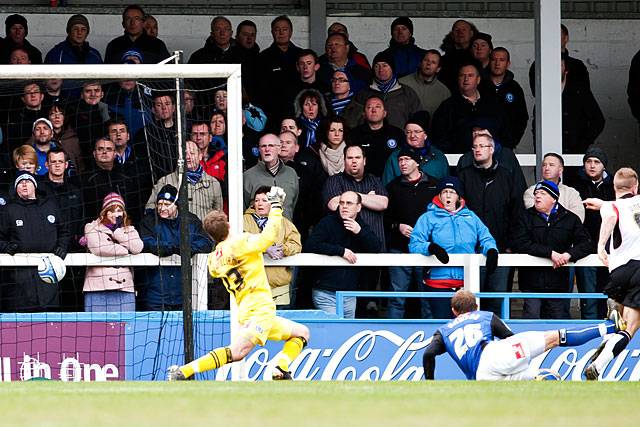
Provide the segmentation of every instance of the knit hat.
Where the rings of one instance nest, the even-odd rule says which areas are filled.
[[[543,190],[547,192],[554,200],[558,201],[560,195],[558,186],[553,182],[548,180],[544,180],[537,183],[534,189],[534,193],[539,190]]]
[[[13,25],[18,24],[22,25],[24,27],[25,31],[25,38],[28,34],[28,26],[26,18],[23,16],[18,14],[15,14],[8,16],[5,21],[6,33],[7,36],[9,36],[10,30]]]
[[[395,60],[393,55],[394,54],[387,50],[384,50],[375,55],[375,56],[372,63],[372,68],[376,63],[380,62],[384,62],[388,64],[392,69],[395,75]]]
[[[489,46],[491,50],[493,50],[492,37],[491,35],[486,33],[478,32],[472,38],[470,42],[470,46],[472,45],[475,40],[483,40],[488,43]]]
[[[87,29],[87,34],[90,30],[90,26],[88,20],[84,15],[78,14],[71,16],[68,21],[66,27],[66,31],[68,35],[71,31],[72,27],[77,24],[84,25]]]
[[[391,25],[391,31],[393,31],[394,27],[398,25],[401,25],[406,26],[412,35],[414,31],[413,23],[409,17],[403,16],[405,17],[399,17],[393,20],[393,21]]]
[[[419,126],[428,134],[430,130],[430,125],[429,127],[430,120],[430,116],[429,112],[425,110],[421,110],[416,112],[412,114],[405,124],[405,126],[408,124],[414,124]]]
[[[587,149],[583,158],[583,163],[585,163],[589,157],[593,157],[598,159],[606,168],[608,160],[607,154],[600,148],[596,146],[592,145],[587,148]]]
[[[457,177],[449,176],[440,180],[435,190],[439,193],[446,189],[453,189],[459,195],[457,196],[463,197],[463,189],[461,181]]]
[[[29,172],[24,170],[20,170],[19,172],[18,170],[17,176],[14,183],[14,188],[17,188],[18,184],[22,181],[24,180],[28,180],[32,182],[37,189],[38,184],[37,183],[36,176],[33,174]]]
[[[161,200],[166,200],[171,202],[175,202],[177,199],[178,190],[173,185],[169,184],[167,184],[162,187],[157,196],[157,203]]]
[[[41,122],[42,122],[49,126],[50,129],[53,130],[53,126],[51,121],[49,119],[45,118],[39,118],[35,120],[32,127],[32,132],[34,131],[37,124]]]
[[[144,63],[143,57],[142,53],[134,49],[129,49],[131,50],[128,50],[123,54],[121,58],[121,62],[127,64],[136,64],[138,63],[129,58],[133,57],[137,58],[141,64]]]
[[[103,200],[102,211],[103,211],[109,208],[114,205],[120,205],[123,209],[125,208],[125,204],[124,200],[121,195],[115,192],[112,192],[107,194]]]
[[[400,150],[398,154],[398,159],[401,157],[409,157],[415,161],[416,163],[420,164],[422,159],[419,153],[413,149],[407,146],[403,146]]]

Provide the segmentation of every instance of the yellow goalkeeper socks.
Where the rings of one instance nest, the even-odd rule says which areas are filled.
[[[284,344],[282,352],[283,354],[278,362],[278,366],[284,371],[289,371],[289,365],[301,352],[307,343],[305,339],[301,337],[293,337],[288,340]]]
[[[232,356],[230,348],[226,347],[220,347],[184,366],[179,368],[187,379],[196,373],[205,372],[210,370],[219,368],[224,365],[232,361]]]

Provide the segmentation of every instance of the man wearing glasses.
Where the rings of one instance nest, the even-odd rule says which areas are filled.
[[[122,25],[124,29],[124,34],[110,41],[105,52],[105,63],[110,63],[114,64],[121,63],[122,54],[130,50],[135,50],[141,53],[146,63],[157,63],[169,57],[170,55],[164,42],[158,38],[151,37],[146,34],[144,27],[145,14],[143,9],[137,5],[129,5],[124,10],[122,17]]]
[[[524,189],[517,185],[518,181],[510,170],[494,159],[495,141],[488,133],[477,133],[473,138],[472,146],[473,158],[472,164],[462,167],[457,173],[462,183],[467,207],[477,215],[488,228],[495,240],[500,253],[508,252],[513,231],[517,224],[520,212],[523,208],[522,194]],[[506,292],[509,272],[509,267],[498,267],[492,274],[488,274],[483,267],[481,271],[481,292]],[[482,301],[483,309],[500,315],[501,300],[485,299]]]

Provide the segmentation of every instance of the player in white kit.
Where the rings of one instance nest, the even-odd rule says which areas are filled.
[[[622,168],[614,175],[614,188],[617,200],[610,202],[604,202],[598,199],[586,199],[584,203],[588,209],[600,209],[602,220],[598,244],[598,256],[610,270],[610,280],[603,291],[617,304],[617,308],[626,324],[626,329],[605,338],[591,359],[591,363],[584,370],[587,380],[598,380],[607,366],[628,344],[640,325],[640,197],[638,193],[638,175],[632,168]],[[609,253],[607,253],[607,242]]]

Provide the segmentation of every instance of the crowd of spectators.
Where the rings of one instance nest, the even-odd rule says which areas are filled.
[[[389,46],[370,60],[355,47],[344,24],[335,21],[328,29],[324,53],[300,48],[291,41],[294,27],[287,15],[271,21],[272,44],[262,51],[256,43],[257,25],[246,19],[234,31],[230,19],[220,16],[213,18],[209,37],[187,62],[194,64],[242,64],[243,102],[242,151],[246,232],[257,233],[267,224],[268,207],[263,200],[271,185],[286,189],[284,235],[264,254],[275,260],[301,251],[340,256],[354,263],[358,252],[422,253],[447,263],[449,254],[476,252],[487,255],[487,267],[482,269],[481,290],[505,292],[513,288],[513,269],[497,266],[498,253],[526,253],[552,259],[555,268],[533,268],[520,276],[520,289],[561,293],[572,289],[573,274],[556,268],[594,252],[599,229],[598,215],[584,212],[580,199],[587,197],[613,198],[607,155],[596,143],[606,121],[590,88],[589,74],[582,61],[567,54],[568,30],[562,25],[563,153],[584,153],[584,167],[564,171],[562,154],[546,153],[542,169],[543,180],[528,189],[514,150],[531,124],[522,88],[510,70],[511,53],[469,21],[457,20],[439,48],[416,45],[412,19],[400,16],[391,23]],[[175,205],[181,181],[178,171],[178,133],[175,90],[129,80],[115,82],[56,80],[22,82],[0,93],[0,253],[51,252],[63,257],[70,251],[112,256],[149,252],[162,256],[180,254],[179,214]],[[83,310],[168,310],[182,307],[178,268],[161,266],[152,268],[92,267],[46,289],[34,270],[26,267],[2,272],[0,311]],[[227,130],[227,97],[223,79],[190,80],[182,95],[187,127],[185,162],[187,185],[189,235],[192,253],[207,253],[215,244],[199,224],[208,211],[226,209],[228,195]],[[89,45],[90,23],[84,15],[72,15],[66,26],[67,37],[44,54],[27,40],[28,22],[21,14],[6,17],[6,38],[0,38],[0,64],[154,64],[170,57],[166,45],[158,36],[158,21],[136,5],[129,5],[122,14],[123,35],[110,41],[103,55]],[[445,267],[426,269],[416,267],[291,269],[279,267],[268,271],[277,304],[290,308],[310,306],[335,313],[335,291],[360,289],[423,290],[457,289],[463,284],[460,269]],[[567,317],[565,301],[531,301],[525,305],[526,317]],[[600,291],[607,274],[601,268],[575,269],[579,290]],[[417,316],[450,317],[444,300],[423,299]],[[403,299],[391,299],[387,315],[399,319],[409,312]],[[629,104],[638,118],[638,75],[629,84]],[[602,309],[596,301],[583,300],[582,317],[596,318]],[[456,167],[450,167],[444,154],[463,153]],[[482,307],[499,313],[500,301],[485,300]],[[355,299],[345,303],[348,316],[356,316]],[[65,299],[61,290],[78,298]],[[636,54],[631,68],[640,63]]]

